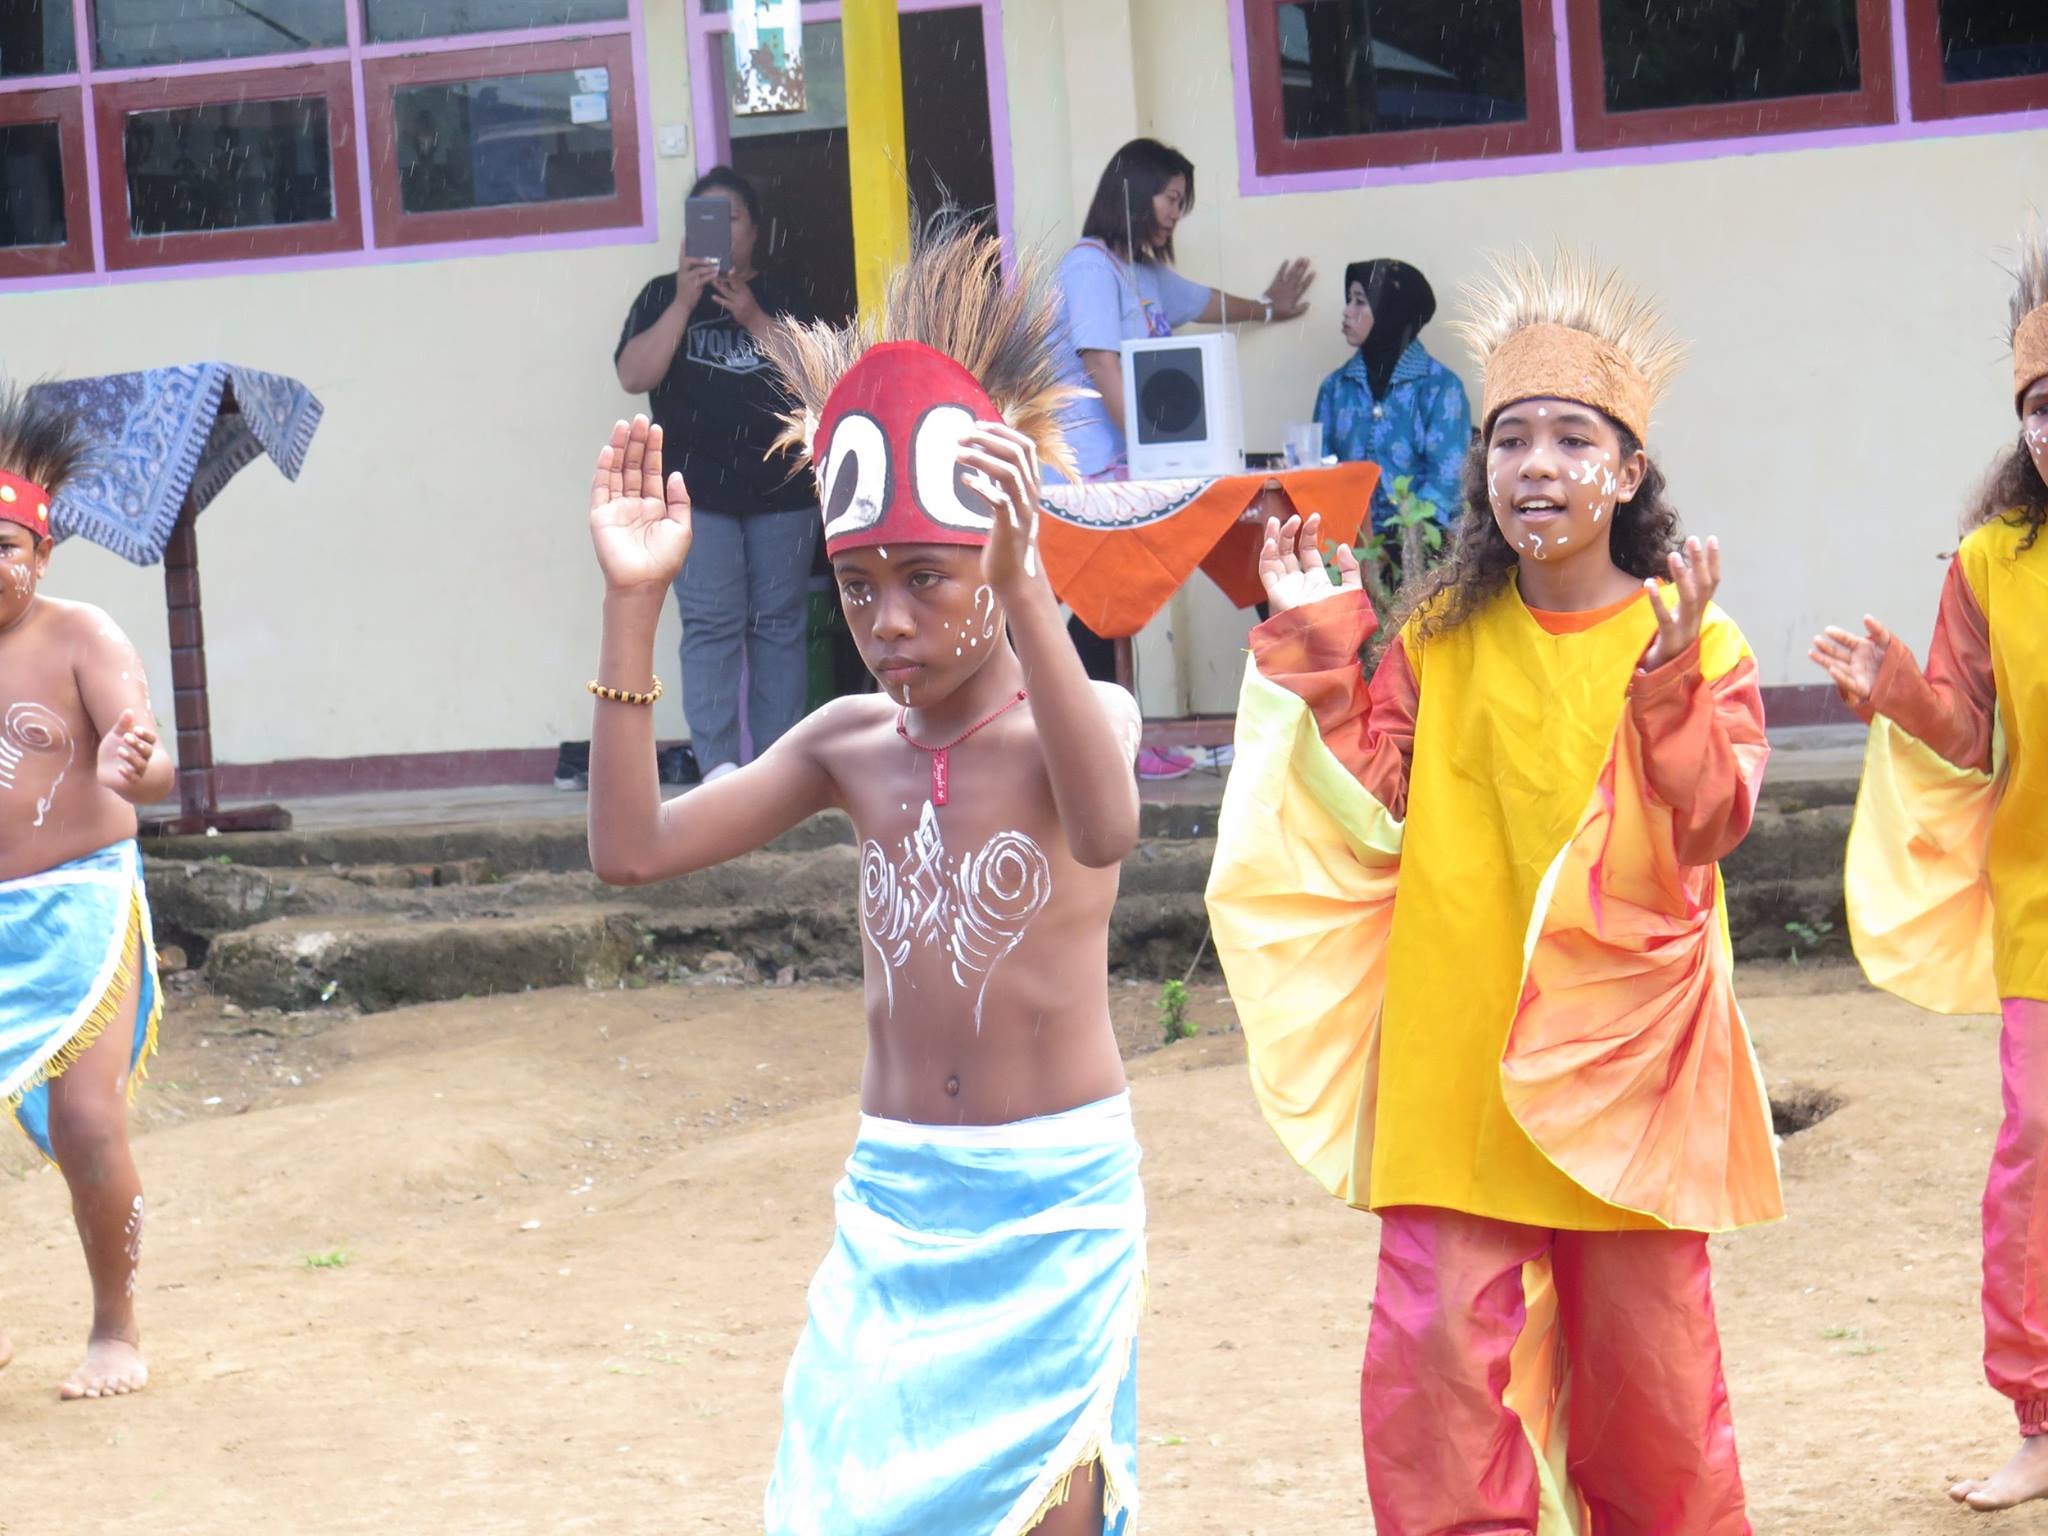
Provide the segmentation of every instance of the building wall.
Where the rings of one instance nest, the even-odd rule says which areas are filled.
[[[1802,655],[1814,627],[1876,611],[1921,645],[1964,493],[2013,428],[2001,331],[2007,285],[1999,264],[2029,195],[2048,182],[2048,131],[1278,196],[1241,195],[1225,0],[1008,0],[1004,28],[1016,233],[1058,251],[1074,237],[1100,165],[1131,133],[1155,133],[1197,163],[1198,203],[1178,239],[1184,272],[1256,295],[1283,256],[1307,254],[1322,272],[1307,318],[1243,336],[1248,442],[1277,447],[1284,423],[1306,416],[1318,378],[1345,358],[1337,326],[1345,261],[1394,254],[1423,267],[1446,303],[1483,268],[1483,252],[1512,242],[1588,244],[1662,297],[1695,351],[1652,441],[1692,530],[1719,533],[1728,551],[1723,603],[1749,633],[1769,685],[1815,681]],[[611,375],[610,350],[636,287],[672,262],[691,160],[659,159],[660,244],[0,296],[6,365],[19,374],[79,374],[217,357],[298,374],[318,390],[330,413],[297,486],[261,462],[240,475],[200,524],[217,755],[225,763],[539,746],[585,734],[599,590],[582,523],[590,464],[609,421],[631,407]],[[1140,692],[1155,715],[1232,707],[1247,622],[1199,577],[1141,640]],[[50,590],[106,603],[142,644],[159,700],[170,697],[160,574],[76,543],[59,551]],[[648,5],[652,126],[690,121],[681,0]],[[1475,386],[1474,365],[1439,322],[1424,339]],[[664,735],[683,730],[675,692],[659,707]],[[672,615],[657,660],[675,685]]]

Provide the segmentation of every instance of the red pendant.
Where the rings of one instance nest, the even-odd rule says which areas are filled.
[[[948,765],[948,749],[941,748],[932,753],[932,786],[931,799],[935,808],[948,805],[949,772]]]

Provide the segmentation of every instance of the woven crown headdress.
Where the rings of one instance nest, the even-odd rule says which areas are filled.
[[[1013,274],[1005,274],[1001,243],[959,210],[942,210],[914,233],[911,255],[889,278],[879,314],[865,313],[843,326],[776,321],[763,348],[795,400],[776,448],[795,448],[808,460],[828,396],[853,365],[875,345],[892,342],[918,342],[956,361],[978,382],[1006,423],[1033,440],[1041,461],[1074,480],[1079,474],[1057,422],[1059,411],[1085,393],[1058,380],[1056,338],[1061,318],[1060,300],[1050,270],[1036,252],[1020,251]]]
[[[1613,271],[1598,269],[1591,260],[1560,246],[1548,269],[1526,248],[1493,257],[1491,281],[1464,289],[1464,315],[1452,326],[1481,360],[1484,378],[1483,426],[1488,430],[1497,411],[1518,400],[1547,396],[1575,400],[1601,410],[1646,442],[1653,408],[1684,361],[1685,345],[1670,334],[1656,306]]]
[[[2014,359],[2014,395],[2017,408],[2030,387],[2048,373],[2048,230],[2037,213],[2030,216],[2020,236],[2018,260],[2014,271],[2015,287],[2010,306],[2010,338]]]

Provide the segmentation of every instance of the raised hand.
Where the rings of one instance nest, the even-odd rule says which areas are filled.
[[[1859,708],[1868,705],[1874,692],[1885,655],[1894,640],[1892,634],[1873,617],[1866,615],[1863,622],[1867,633],[1862,637],[1832,625],[1814,640],[1808,656],[1828,674],[1846,703]]]
[[[1364,581],[1355,555],[1349,546],[1340,545],[1335,552],[1341,580],[1333,584],[1321,555],[1321,515],[1313,513],[1306,521],[1291,515],[1284,524],[1278,518],[1268,518],[1266,536],[1259,560],[1259,575],[1273,613],[1282,613],[1347,592],[1362,591]]]
[[[1710,538],[1703,543],[1696,537],[1688,539],[1681,550],[1672,552],[1668,558],[1669,578],[1677,590],[1678,606],[1675,614],[1666,608],[1656,578],[1649,578],[1644,582],[1657,622],[1658,634],[1640,664],[1645,671],[1652,671],[1685,653],[1698,640],[1705,611],[1719,585],[1721,573],[1718,539]]]
[[[1276,321],[1296,318],[1307,311],[1306,295],[1315,278],[1314,270],[1307,258],[1297,258],[1282,263],[1264,296],[1273,303],[1273,317]]]
[[[124,709],[112,728],[101,737],[96,764],[98,782],[104,787],[124,796],[140,783],[154,753],[158,739],[153,724],[138,719],[137,710]]]
[[[729,272],[712,278],[711,287],[715,302],[728,312],[738,324],[750,332],[755,332],[766,323],[767,317],[761,308],[749,284]]]
[[[1040,511],[1040,470],[1036,447],[1029,437],[1005,424],[978,422],[962,435],[957,461],[973,488],[992,503],[995,524],[982,559],[983,576],[997,595],[1007,598],[1038,577],[1037,536]]]
[[[702,258],[690,258],[685,254],[679,261],[677,302],[686,315],[694,313],[706,290],[712,287],[719,275],[718,262]]]
[[[665,589],[682,569],[691,543],[690,501],[680,473],[672,474],[663,484],[662,431],[643,415],[615,424],[609,443],[600,451],[591,491],[590,530],[596,557],[610,590]]]

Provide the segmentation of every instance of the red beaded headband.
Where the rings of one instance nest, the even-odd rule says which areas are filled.
[[[9,521],[24,527],[40,538],[51,537],[49,496],[42,488],[33,482],[0,469],[0,521]]]

